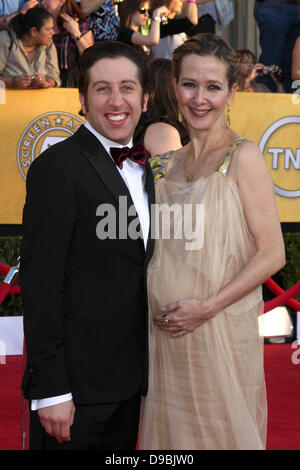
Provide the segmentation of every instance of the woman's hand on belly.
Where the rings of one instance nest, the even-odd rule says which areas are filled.
[[[208,303],[202,300],[194,299],[184,299],[169,304],[161,308],[161,313],[153,316],[154,325],[162,331],[169,333],[171,337],[175,338],[183,336],[193,331],[215,315],[208,306]]]

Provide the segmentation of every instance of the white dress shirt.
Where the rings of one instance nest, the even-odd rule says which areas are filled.
[[[121,169],[117,166],[116,166],[128,189],[137,212],[141,227],[145,249],[146,249],[150,225],[150,218],[148,202],[148,195],[145,189],[145,179],[146,173],[145,168],[141,165],[128,159],[123,162],[123,168]],[[36,400],[32,400],[30,409],[35,410],[72,400],[72,394],[70,393],[59,396]],[[125,146],[107,139],[101,135],[86,121],[85,126],[88,130],[96,136],[104,147],[110,156],[109,147],[117,147],[121,148]],[[126,146],[129,147],[133,147],[132,139]]]

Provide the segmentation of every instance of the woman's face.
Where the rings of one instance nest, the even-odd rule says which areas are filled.
[[[141,27],[146,25],[150,15],[150,7],[149,2],[146,1],[140,5],[140,9],[134,12],[133,16],[132,14],[131,23],[130,21],[131,26],[136,26]]]
[[[256,62],[255,61],[251,55],[246,55],[241,59],[240,63],[239,68],[240,66],[240,73],[243,78],[246,78],[251,75],[252,72]]]
[[[230,105],[235,91],[235,87],[230,91],[228,87],[227,70],[227,66],[217,58],[213,56],[201,56],[194,54],[186,55],[182,60],[180,76],[178,82],[174,84],[176,94],[181,111],[189,127],[191,133],[194,131],[208,130],[213,127],[224,124],[224,112],[226,104]]]
[[[45,20],[42,26],[39,31],[35,30],[33,34],[34,34],[34,38],[36,45],[42,45],[49,46],[51,43],[54,33],[54,23],[53,18],[47,18],[49,19]]]

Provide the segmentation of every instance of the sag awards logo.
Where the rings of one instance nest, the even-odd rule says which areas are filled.
[[[300,197],[300,180],[299,176],[300,164],[300,148],[296,148],[296,144],[293,146],[289,143],[294,142],[299,144],[300,116],[287,116],[276,121],[266,130],[259,143],[260,150],[264,155],[268,166],[272,173],[272,177],[274,184],[275,193],[280,196],[287,198],[295,198]]]
[[[61,112],[50,112],[42,115],[33,120],[26,128],[22,134],[18,143],[17,154],[18,166],[22,176],[26,180],[28,170],[32,162],[45,150],[54,144],[59,142],[72,135],[83,123],[79,118],[69,113]]]

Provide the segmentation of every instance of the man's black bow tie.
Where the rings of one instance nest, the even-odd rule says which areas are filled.
[[[135,162],[140,164],[145,165],[147,159],[145,150],[144,146],[140,141],[131,148],[126,147],[120,148],[116,148],[114,147],[110,148],[110,153],[116,165],[121,169],[123,168],[123,162],[128,158]]]

